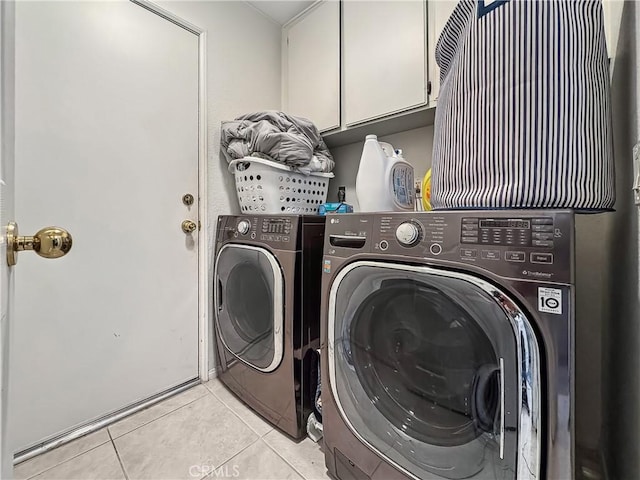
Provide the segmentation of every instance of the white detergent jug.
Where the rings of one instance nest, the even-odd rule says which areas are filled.
[[[415,194],[414,187],[414,174],[413,167],[403,159],[400,151],[396,152],[392,145],[384,142],[377,142],[377,135],[367,135],[364,146],[356,179],[356,194],[359,206],[359,211],[364,212],[397,211],[414,211]]]

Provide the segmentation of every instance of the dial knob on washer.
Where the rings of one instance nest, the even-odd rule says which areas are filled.
[[[250,223],[246,220],[241,220],[237,225],[237,230],[240,234],[244,235],[248,233],[251,227]]]
[[[397,227],[396,232],[396,237],[400,244],[406,246],[411,246],[415,245],[419,242],[421,233],[420,228],[418,225],[412,222],[404,222]]]

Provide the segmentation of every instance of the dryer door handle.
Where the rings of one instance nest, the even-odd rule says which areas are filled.
[[[216,285],[217,291],[217,308],[218,312],[222,311],[223,307],[223,286],[220,277],[219,278],[218,276]]]

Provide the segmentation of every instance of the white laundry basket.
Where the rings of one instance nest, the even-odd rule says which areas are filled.
[[[319,206],[326,202],[329,182],[334,175],[330,173],[313,173],[306,175],[298,172],[283,164],[255,157],[246,157],[241,159],[234,160],[229,163],[229,171],[234,175],[240,210],[244,213],[271,214],[317,214]]]

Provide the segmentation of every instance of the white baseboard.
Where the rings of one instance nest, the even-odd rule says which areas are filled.
[[[209,375],[208,373],[209,380],[211,380],[217,377],[217,372],[215,366],[214,368],[209,370]]]

